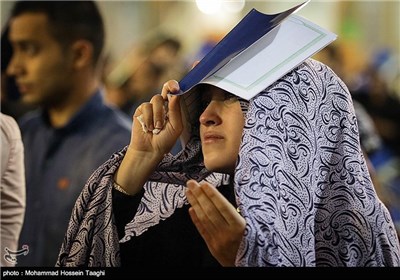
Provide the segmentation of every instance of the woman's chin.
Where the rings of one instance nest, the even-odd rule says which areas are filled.
[[[230,174],[230,175],[234,173],[234,166],[227,164],[212,162],[212,163],[205,161],[205,166],[208,171],[213,172],[228,174]]]

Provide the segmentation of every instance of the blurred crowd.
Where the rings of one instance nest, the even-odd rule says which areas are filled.
[[[106,100],[111,104],[115,105],[129,116],[133,115],[135,110],[138,105],[146,101],[155,94],[160,92],[163,82],[171,79],[175,79],[179,80],[187,70],[181,53],[181,42],[175,38],[163,35],[159,35],[158,37],[150,42],[144,42],[131,50],[130,55],[120,63],[114,67],[106,65],[103,76],[105,85],[107,89],[106,94]]]

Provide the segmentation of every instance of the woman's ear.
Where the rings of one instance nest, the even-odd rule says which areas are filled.
[[[92,45],[89,41],[85,40],[78,40],[73,43],[72,48],[74,64],[74,67],[79,68],[81,68],[89,65],[93,63],[93,47]]]

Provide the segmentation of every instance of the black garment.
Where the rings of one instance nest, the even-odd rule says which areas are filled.
[[[124,243],[120,243],[120,249],[121,263],[122,267],[136,267],[151,266],[176,267],[180,266],[199,267],[216,267],[220,266],[216,259],[210,253],[205,242],[192,222],[188,212],[189,205],[186,205],[182,208],[176,209],[173,215],[167,219],[152,227],[138,237],[134,237],[129,241]],[[124,227],[133,217],[137,210],[143,192],[134,196],[127,196],[113,189],[113,209],[120,240],[124,235]],[[234,205],[236,205],[233,190],[233,186],[227,185],[218,187],[218,188],[223,195]]]

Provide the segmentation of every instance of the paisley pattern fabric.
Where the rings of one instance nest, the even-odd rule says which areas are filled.
[[[181,207],[187,202],[185,194],[185,185],[188,180],[206,181],[216,186],[229,184],[230,176],[225,174],[207,172],[202,163],[201,147],[199,138],[195,136],[187,144],[184,150],[175,156],[167,154],[144,186],[144,194],[134,219],[125,226],[125,236],[119,241],[112,211],[112,192],[114,175],[126,153],[127,147],[116,153],[93,173],[86,184],[73,209],[69,224],[59,255],[56,266],[77,267],[83,266],[96,267],[109,267],[120,266],[119,251],[119,242],[125,242],[143,233],[150,227],[171,216],[176,208]]]
[[[346,87],[329,68],[314,61],[309,61],[279,81],[272,87],[262,92],[250,103],[235,175],[235,185],[241,211],[247,222],[246,233],[237,256],[237,265],[242,266],[262,265],[267,266],[399,266],[399,245],[393,224],[387,210],[377,197],[368,172],[360,147],[356,119],[351,99]]]
[[[307,60],[250,101],[246,113],[246,121],[234,181],[237,204],[246,220],[246,230],[236,257],[236,266],[400,266],[399,240],[388,212],[375,193],[360,147],[356,120],[350,95],[346,87],[336,75],[326,66],[313,60]],[[125,237],[119,241],[112,211],[112,187],[114,174],[123,158],[126,148],[115,154],[91,176],[75,205],[56,266],[120,266],[119,243],[144,233],[147,229],[172,215],[175,209],[187,203],[184,193],[185,183],[188,179],[206,180],[217,186],[230,179],[227,175],[206,172],[202,162],[199,138],[194,136],[178,156],[167,155],[145,186],[145,192],[135,217],[125,228]]]

